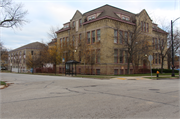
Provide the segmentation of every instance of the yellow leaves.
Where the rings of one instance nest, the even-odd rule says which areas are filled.
[[[49,55],[49,60],[50,58],[51,63],[57,64],[61,62],[62,58],[61,60],[60,51],[58,48],[56,42],[55,45],[54,45],[50,47],[49,47],[48,51]]]
[[[26,55],[26,64],[28,68],[32,68],[33,64],[33,59],[31,54],[27,54],[29,55]]]

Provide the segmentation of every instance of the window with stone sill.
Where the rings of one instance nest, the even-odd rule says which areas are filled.
[[[92,31],[92,43],[95,43],[95,31]]]
[[[101,38],[100,33],[100,29],[98,29],[97,32],[97,40],[100,40],[100,36]]]
[[[117,30],[114,30],[114,43],[118,43],[117,37],[118,38]]]

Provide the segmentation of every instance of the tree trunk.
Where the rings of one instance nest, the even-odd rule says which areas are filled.
[[[55,67],[55,76],[56,74],[56,64],[54,65]]]
[[[130,58],[128,58],[128,65],[127,74],[129,74],[130,64]]]

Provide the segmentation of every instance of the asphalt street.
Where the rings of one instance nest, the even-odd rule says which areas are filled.
[[[24,118],[35,118],[42,119],[49,118],[51,119],[56,118],[60,119],[65,118],[98,118],[96,119],[103,118],[129,118],[140,118],[147,119],[145,118],[170,119],[180,119],[179,98],[179,83],[180,83],[178,79],[154,80],[117,80],[119,79],[104,80],[85,78],[70,77],[58,76],[47,76],[35,75],[21,74],[5,73],[1,73],[0,76],[1,80],[6,81],[13,83],[9,87],[0,90],[0,108],[1,106],[0,114],[0,118],[11,118],[15,119]]]

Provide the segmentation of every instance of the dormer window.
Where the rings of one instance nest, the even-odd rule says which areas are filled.
[[[91,18],[90,16],[88,20],[89,20],[90,22]]]
[[[130,17],[126,15],[119,13],[115,13],[118,17],[124,20],[129,21],[130,19]]]
[[[95,14],[88,16],[88,21],[92,20],[96,18],[96,14]]]
[[[126,18],[127,22],[129,19],[127,16]]]
[[[69,24],[64,24],[64,28],[69,28]]]

